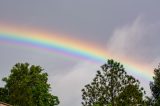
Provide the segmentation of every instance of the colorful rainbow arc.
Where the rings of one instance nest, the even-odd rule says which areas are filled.
[[[6,42],[20,44],[24,44],[28,46],[34,46],[36,47],[45,49],[50,50],[55,52],[59,52],[65,55],[68,55],[83,59],[100,62],[105,62],[106,58],[107,59],[115,57],[105,51],[100,49],[98,49],[94,46],[89,46],[84,42],[80,42],[72,38],[66,39],[68,38],[61,37],[57,34],[46,33],[34,30],[28,30],[19,28],[11,27],[0,27],[0,41],[2,42]],[[122,58],[124,59],[117,60],[119,61],[129,70],[133,73],[145,77],[145,78],[150,80],[153,74],[150,70],[144,67],[146,66],[141,66],[130,61],[126,58]]]

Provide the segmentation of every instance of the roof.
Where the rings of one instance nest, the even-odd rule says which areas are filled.
[[[5,103],[0,101],[0,106],[12,106],[12,105]]]

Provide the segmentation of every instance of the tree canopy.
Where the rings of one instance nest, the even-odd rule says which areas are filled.
[[[7,77],[3,78],[3,80],[6,84],[4,88],[0,88],[0,92],[1,96],[0,97],[0,101],[1,101],[12,104],[12,105],[21,106],[54,106],[59,104],[59,102],[58,97],[51,94],[50,91],[50,84],[48,84],[48,75],[49,74],[41,72],[44,70],[39,66],[31,65],[31,66],[27,63],[17,63],[11,70],[11,74]]]
[[[82,98],[83,100],[82,105],[85,106],[130,106],[143,105],[143,96],[145,93],[142,87],[140,87],[140,82],[137,80],[132,76],[127,74],[127,73],[121,64],[112,60],[108,60],[107,63],[102,66],[101,67],[102,70],[101,71],[97,71],[97,73],[95,77],[91,83],[86,85],[82,91]]]
[[[153,98],[152,104],[153,102],[154,106],[160,106],[160,66],[159,64],[158,68],[154,69],[154,72],[155,76],[153,78],[153,82],[150,82],[150,86]]]

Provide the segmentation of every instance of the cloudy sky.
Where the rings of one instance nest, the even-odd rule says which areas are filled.
[[[40,0],[36,1],[30,0],[16,0],[12,1],[2,0],[0,2],[0,26],[7,24],[15,26],[40,29],[44,31],[50,32],[63,33],[61,37],[73,38],[79,41],[88,43],[88,44],[93,44],[100,48],[117,56],[121,57],[121,56],[141,64],[147,64],[150,69],[154,69],[160,61],[160,50],[159,46],[160,32],[160,5],[159,7],[160,1],[142,0],[123,0],[119,1],[111,0],[113,1],[101,0]],[[26,47],[19,45],[13,45],[5,43],[0,43],[0,79],[8,75],[12,66],[18,62],[28,62],[28,63],[42,66],[49,75],[49,81],[52,87],[52,92],[59,97],[60,101],[61,102],[59,106],[81,106],[81,90],[84,86],[86,84],[90,82],[94,76],[96,72],[102,64],[93,64],[92,62],[85,60],[81,60],[74,58],[69,57],[56,53],[34,48]],[[143,73],[142,75],[136,76],[142,83],[146,91],[150,91],[148,86],[149,80],[142,77]],[[4,86],[4,83],[0,81],[0,86]]]

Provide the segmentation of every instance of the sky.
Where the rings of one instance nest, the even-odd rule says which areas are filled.
[[[158,65],[160,61],[159,35],[160,31],[160,16],[159,12],[160,8],[159,5],[160,1],[148,0],[123,0],[119,1],[111,0],[113,1],[105,0],[44,0],[40,0],[36,1],[30,0],[25,1],[23,0],[16,0],[12,1],[2,0],[0,2],[0,26],[5,25],[9,25],[19,27],[38,29],[42,31],[53,33],[60,33],[56,36],[64,37],[70,39],[75,39],[80,42],[84,43],[88,45],[96,45],[95,48],[99,48],[111,53],[113,57],[109,58],[119,58],[124,57],[131,61],[135,62],[143,67],[147,67],[152,74],[153,71]],[[97,70],[100,70],[100,66],[105,63],[94,63],[90,61],[81,59],[74,57],[67,56],[53,52],[46,51],[42,49],[34,48],[30,48],[29,46],[17,45],[6,43],[0,43],[0,79],[10,74],[10,70],[17,62],[27,62],[35,65],[39,65],[45,69],[44,71],[49,74],[49,82],[52,88],[51,91],[53,94],[58,96],[61,102],[59,106],[81,106],[82,99],[81,98],[81,89],[87,84],[91,82],[95,75]],[[135,71],[125,70],[141,81],[141,84],[150,95],[149,83],[150,79],[148,77],[144,77],[143,73],[138,75],[133,72]],[[4,86],[4,84],[1,80],[0,86]]]

